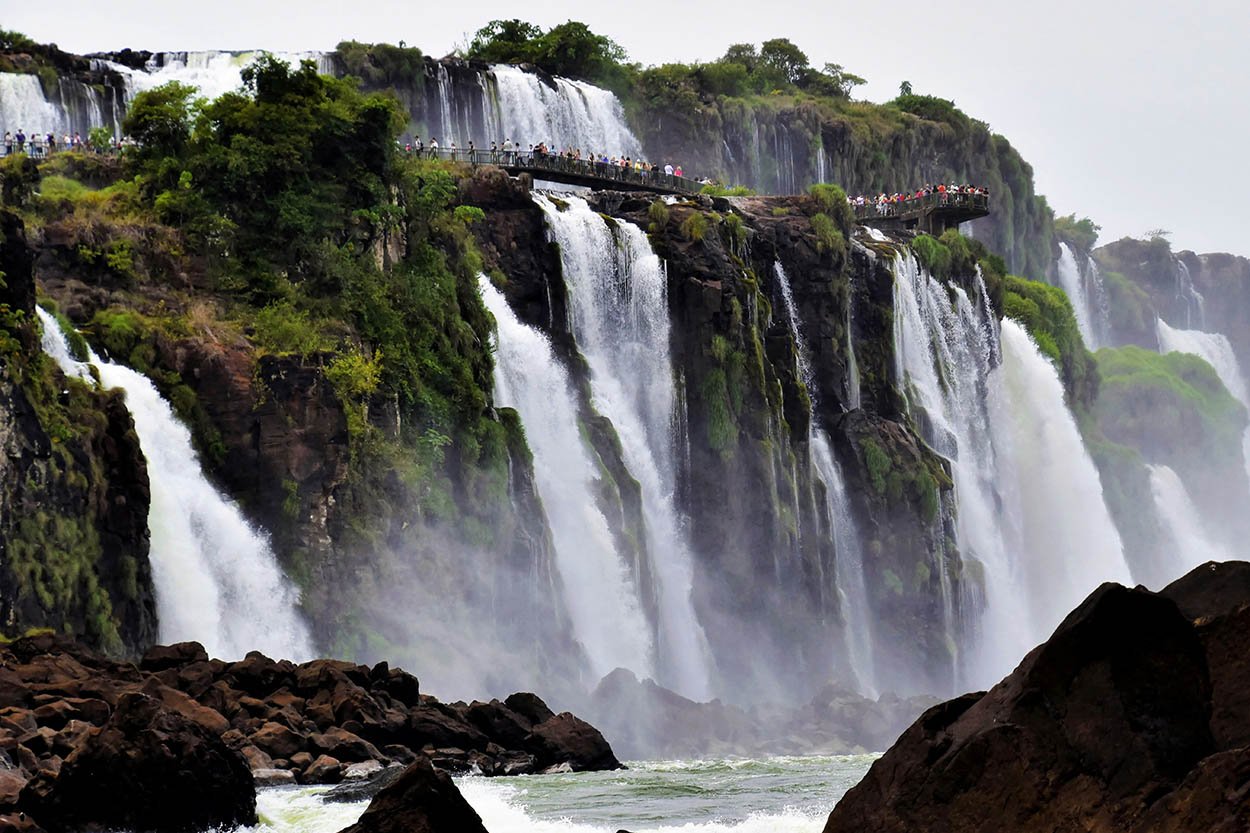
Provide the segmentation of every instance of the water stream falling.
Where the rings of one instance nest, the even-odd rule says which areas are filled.
[[[204,97],[214,99],[227,92],[239,89],[242,84],[242,70],[264,53],[258,51],[154,52],[141,72],[118,64],[110,64],[111,68],[122,74],[126,80],[128,101],[139,92],[174,81],[192,86]],[[322,52],[273,52],[267,53],[293,67],[305,59],[314,61],[320,73],[334,74],[335,67],[329,55]]]
[[[978,685],[997,680],[1030,648],[1043,639],[1072,607],[1104,580],[1130,581],[1120,540],[1106,508],[1099,479],[1066,405],[1057,372],[1019,325],[1006,319],[999,334],[981,284],[976,305],[961,287],[947,287],[924,271],[910,254],[895,259],[895,319],[896,373],[905,383],[910,408],[932,447],[951,460],[958,508],[957,535],[964,560],[976,559],[983,568],[985,609],[965,651],[967,684]]]
[[[622,105],[613,92],[579,81],[555,77],[555,90],[546,84],[537,75],[509,65],[494,65],[490,71],[496,92],[499,123],[494,129],[503,131],[503,135],[484,135],[480,140],[485,143],[509,138],[525,145],[544,142],[554,149],[575,148],[602,155],[641,157],[641,146],[626,124]]]
[[[839,594],[845,629],[846,647],[861,693],[870,697],[876,696],[878,686],[875,671],[872,614],[869,605],[864,570],[862,543],[854,520],[840,467],[835,457],[827,431],[812,418],[809,439],[812,464],[826,488],[826,508],[832,527],[836,558],[835,580]],[[811,369],[810,353],[800,325],[789,276],[780,262],[775,262],[774,269],[795,346],[798,371],[815,406],[816,389]]]
[[[1099,348],[1098,336],[1095,331],[1091,309],[1090,294],[1087,290],[1087,286],[1074,254],[1067,244],[1060,242],[1060,259],[1057,268],[1060,285],[1069,298],[1079,329],[1087,347],[1092,351]]]
[[[590,370],[593,406],[614,425],[621,441],[625,463],[641,487],[648,546],[656,582],[658,613],[657,642],[658,682],[693,699],[710,698],[711,663],[706,638],[696,616],[692,599],[693,561],[686,521],[677,504],[677,464],[687,439],[680,434],[675,408],[677,397],[669,339],[666,271],[639,227],[624,221],[609,223],[580,198],[570,196],[559,205],[539,194],[533,198],[546,215],[550,236],[559,245],[569,300],[570,328]]]
[[[614,544],[609,526],[593,495],[599,474],[589,448],[581,441],[576,398],[565,367],[558,361],[545,334],[520,322],[504,297],[485,277],[479,278],[479,288],[485,304],[495,318],[497,328],[495,394],[498,406],[515,408],[520,415],[534,459],[536,483],[553,536],[558,569],[576,638],[583,645],[597,679],[622,666],[643,677],[654,675],[650,631],[638,601],[638,590]]]
[[[284,577],[264,536],[251,527],[234,504],[226,500],[205,478],[187,430],[148,378],[129,368],[90,355],[87,363],[74,361],[64,335],[54,318],[40,308],[44,349],[68,375],[91,381],[93,368],[103,387],[123,389],[147,463],[151,489],[150,528],[150,554],[161,641],[168,643],[191,640],[200,641],[212,657],[237,660],[252,650],[301,662],[314,654],[307,628],[297,610],[298,592]]]
[[[1181,480],[1174,470],[1164,465],[1148,465],[1152,496],[1164,530],[1170,539],[1166,552],[1170,563],[1169,575],[1160,578],[1159,585],[1163,585],[1208,561],[1223,561],[1229,558],[1228,552],[1208,536],[1200,513]],[[1159,590],[1161,586],[1152,586],[1152,589]]]

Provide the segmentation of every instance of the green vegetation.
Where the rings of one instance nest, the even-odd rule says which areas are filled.
[[[626,54],[623,48],[607,37],[595,34],[583,23],[571,21],[555,26],[545,32],[539,27],[516,19],[491,21],[476,32],[468,48],[466,57],[501,63],[532,63],[551,73],[616,87],[628,77],[628,71],[624,65]]]
[[[669,221],[670,215],[669,208],[662,199],[656,198],[648,207],[649,231],[653,234],[661,233]]]
[[[0,28],[0,51],[6,51],[17,52],[34,48],[38,45],[33,39],[22,33],[12,30],[7,30]]]
[[[897,97],[891,104],[900,110],[928,121],[936,122],[948,125],[961,135],[967,134],[974,124],[970,118],[956,107],[954,102],[934,96],[906,93]]]
[[[1066,216],[1056,217],[1054,223],[1056,236],[1078,252],[1089,254],[1096,244],[1101,227],[1096,224],[1088,217],[1077,219],[1075,213]]]
[[[1040,349],[1058,367],[1070,405],[1079,411],[1088,410],[1097,398],[1099,381],[1098,364],[1085,346],[1067,295],[1058,287],[1009,275],[1004,280],[1003,314],[1021,323],[1028,331]]]
[[[349,40],[338,43],[334,53],[346,74],[359,78],[367,88],[411,85],[424,76],[424,60],[421,50],[401,44],[397,46],[385,43],[369,44]]]
[[[726,197],[749,196],[754,195],[755,191],[744,186],[725,186],[712,183],[702,187],[699,193],[706,196],[717,197]]]
[[[1132,447],[1157,449],[1166,459],[1184,459],[1191,451],[1208,465],[1224,466],[1230,458],[1236,459],[1247,417],[1244,407],[1227,391],[1213,368],[1199,357],[1180,353],[1162,355],[1133,346],[1100,350],[1095,356],[1103,380],[1095,411],[1099,425],[1109,440]]]
[[[682,235],[688,240],[694,242],[701,242],[706,234],[708,227],[708,221],[706,216],[701,212],[696,210],[690,213],[682,222],[680,227]]]
[[[320,372],[345,413],[350,466],[334,497],[344,525],[335,535],[334,554],[369,553],[361,569],[380,570],[392,559],[450,540],[505,551],[518,520],[509,516],[510,440],[490,408],[493,366],[488,344],[492,324],[475,287],[482,264],[469,228],[485,218],[480,208],[459,204],[460,169],[449,163],[405,158],[394,152],[405,118],[393,96],[361,93],[356,80],[321,77],[310,61],[293,68],[266,55],[244,70],[244,88],[207,102],[175,83],[136,96],[125,129],[142,143],[133,154],[95,166],[88,154],[62,154],[42,164],[42,182],[16,179],[13,190],[28,222],[56,233],[48,252],[65,270],[114,292],[110,304],[79,325],[96,347],[150,376],[189,425],[209,469],[225,461],[226,446],[192,386],[171,366],[185,339],[220,341],[253,357],[252,383],[265,407],[290,370]],[[292,574],[305,582],[307,604],[318,621],[342,625],[341,645],[363,644],[357,598],[336,598],[313,579],[346,566],[311,561],[308,553],[290,545],[311,499],[296,480],[282,488],[281,513],[267,521]],[[345,43],[342,56],[369,83],[417,67],[418,54]]]
[[[22,443],[45,442],[47,451],[32,456],[28,468],[5,482],[14,505],[33,507],[8,520],[0,533],[6,541],[6,557],[0,571],[6,603],[12,605],[10,617],[0,630],[4,637],[16,637],[32,626],[49,627],[59,632],[73,633],[108,652],[119,653],[125,649],[121,633],[125,609],[138,603],[141,591],[136,578],[140,569],[134,555],[113,553],[108,563],[97,525],[100,507],[109,505],[110,478],[117,475],[101,450],[107,446],[117,453],[117,435],[111,434],[106,403],[121,394],[98,392],[79,380],[63,377],[52,360],[37,348],[40,324],[25,312],[0,303],[0,385],[17,392],[8,399],[27,402],[45,436],[39,440],[16,428],[9,440],[18,449]],[[62,318],[50,303],[53,317]]]

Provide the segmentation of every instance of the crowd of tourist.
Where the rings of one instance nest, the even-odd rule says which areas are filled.
[[[472,140],[462,149],[453,141],[441,148],[436,137],[431,137],[428,146],[418,136],[402,145],[405,152],[415,155],[508,165],[531,165],[558,160],[575,166],[583,165],[602,174],[615,173],[613,169],[628,171],[643,177],[664,175],[681,178],[685,176],[682,166],[668,163],[662,166],[647,161],[626,156],[600,154],[572,147],[556,150],[546,142],[524,145],[506,138],[501,142],[491,141],[489,148],[477,148]],[[711,179],[699,179],[698,184],[711,184]]]
[[[908,203],[937,195],[940,204],[945,204],[948,199],[955,197],[981,196],[988,199],[989,193],[987,188],[981,186],[939,183],[926,185],[911,193],[897,192],[890,194],[882,192],[874,196],[859,195],[847,198],[848,204],[862,214],[875,206],[877,215],[889,215],[905,210]]]
[[[38,132],[27,135],[20,127],[16,132],[6,131],[0,148],[5,156],[23,153],[35,158],[46,157],[58,151],[73,150],[77,151],[94,150],[102,150],[117,151],[135,144],[132,139],[111,137],[107,148],[97,148],[78,132],[72,134],[66,133],[59,137],[55,132]]]

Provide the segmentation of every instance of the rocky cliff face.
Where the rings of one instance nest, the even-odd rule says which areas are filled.
[[[148,374],[192,430],[205,472],[268,534],[284,568],[299,584],[316,643],[328,652],[375,661],[384,657],[422,664],[432,678],[484,693],[505,685],[502,668],[526,668],[531,687],[548,678],[577,685],[576,649],[562,627],[563,613],[550,562],[550,539],[533,486],[529,453],[514,413],[484,411],[485,435],[470,440],[421,431],[414,407],[381,395],[362,403],[345,401],[328,379],[333,354],[270,354],[256,346],[250,326],[230,317],[228,297],[218,294],[198,259],[170,255],[164,239],[134,239],[135,269],[128,274],[86,267],[75,254],[83,241],[58,223],[49,223],[36,239],[38,277],[43,287],[99,351]],[[481,319],[472,319],[475,290],[452,310],[455,333],[471,331],[475,348],[489,340]],[[406,244],[398,237],[379,246],[379,263],[392,265]],[[459,658],[485,645],[499,661],[468,666]],[[106,225],[90,230],[99,246],[128,232]],[[430,643],[446,646],[433,657],[426,651]]]
[[[33,628],[51,628],[80,634],[89,644],[116,653],[136,653],[155,639],[156,622],[148,559],[148,526],[149,487],[144,460],[127,410],[119,394],[95,392],[76,380],[67,379],[39,349],[39,323],[35,320],[32,260],[20,219],[8,212],[0,214],[0,428],[0,616],[0,631],[11,637]]]
[[[947,495],[951,486],[943,463],[900,414],[893,359],[891,251],[849,241],[849,224],[822,241],[812,228],[820,208],[811,197],[694,200],[672,204],[619,194],[593,196],[596,209],[648,229],[652,244],[666,265],[673,351],[689,441],[679,492],[696,549],[694,597],[722,677],[747,691],[789,700],[814,693],[829,677],[829,645],[843,642],[844,624],[836,585],[837,558],[825,490],[811,463],[812,422],[829,432],[868,542],[865,568],[871,602],[884,630],[882,643],[898,647],[885,663],[939,688],[950,685],[951,658],[943,637],[936,589],[925,581],[898,583],[897,576],[938,576],[939,567],[959,566],[941,496],[913,486],[927,476]],[[547,241],[541,212],[515,183],[483,173],[464,189],[465,197],[485,210],[490,221],[480,229],[480,244],[489,265],[506,277],[505,291],[521,318],[549,332],[575,375],[584,375],[569,328],[558,254]],[[627,533],[639,523],[636,487],[609,443],[595,442],[612,482],[607,514]],[[789,277],[810,359],[811,388],[800,373],[797,346],[779,283],[778,265]],[[867,446],[884,449],[902,484],[899,489],[873,489]],[[859,374],[847,349],[854,342]]]
[[[972,235],[1005,258],[1012,272],[1040,279],[1050,274],[1055,260],[1053,214],[1043,199],[1033,191],[1032,170],[1003,136],[992,134],[985,124],[964,118],[956,122],[936,122],[887,108],[781,97],[771,100],[716,99],[697,103],[693,108],[641,108],[630,119],[650,159],[680,160],[687,172],[706,173],[729,183],[746,185],[762,193],[795,194],[818,182],[838,183],[849,194],[908,191],[928,182],[970,182],[990,188],[995,213],[971,224]]]

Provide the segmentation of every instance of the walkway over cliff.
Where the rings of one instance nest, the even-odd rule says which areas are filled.
[[[966,193],[947,192],[930,194],[895,203],[874,203],[853,207],[857,222],[886,230],[916,230],[937,236],[949,228],[957,228],[960,223],[986,216],[990,213],[988,195],[983,193]]]
[[[473,165],[493,165],[503,169],[513,176],[524,173],[538,179],[585,187],[595,190],[617,190],[640,191],[662,194],[698,194],[704,185],[690,178],[666,174],[662,171],[639,171],[610,164],[577,159],[570,159],[559,155],[512,151],[473,150],[441,148],[433,150],[427,148],[415,153],[424,158],[436,158],[467,163]]]

